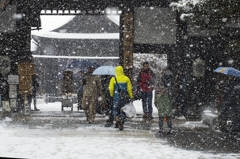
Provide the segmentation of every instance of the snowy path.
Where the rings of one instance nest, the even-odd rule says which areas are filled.
[[[103,124],[85,125],[79,124],[78,128],[53,129],[48,126],[39,126],[36,128],[31,129],[26,125],[19,125],[11,124],[13,119],[7,118],[0,123],[0,157],[11,157],[39,159],[45,158],[52,159],[58,158],[67,159],[87,158],[102,159],[118,159],[122,158],[131,159],[135,158],[139,159],[143,159],[147,158],[156,159],[162,158],[167,159],[184,159],[188,158],[195,159],[199,158],[204,159],[214,158],[231,159],[240,158],[240,154],[210,154],[202,152],[185,150],[169,146],[166,142],[160,139],[156,139],[151,131],[147,130],[134,130],[127,127],[123,132],[121,132],[114,128],[107,128],[103,127]]]
[[[134,129],[127,122],[123,132],[120,131],[112,127],[110,129],[103,126],[103,122],[99,121],[92,125],[87,125],[86,123],[70,122],[72,125],[63,127],[61,121],[65,119],[63,118],[56,119],[60,126],[54,126],[56,122],[45,123],[37,125],[31,126],[27,123],[23,124],[16,122],[10,118],[6,118],[0,122],[0,157],[15,157],[20,158],[41,159],[45,158],[50,159],[55,159],[59,158],[64,159],[79,159],[77,158],[86,159],[90,158],[99,159],[139,159],[157,159],[161,158],[168,159],[184,159],[188,158],[195,159],[233,159],[240,158],[240,154],[215,154],[197,151],[192,151],[178,148],[171,146],[164,140],[155,138],[154,133],[157,128],[157,125],[152,124],[152,129],[146,130]],[[59,103],[51,103],[47,104],[38,105],[38,108],[42,111],[60,111]],[[50,120],[48,118],[42,117],[42,119]]]

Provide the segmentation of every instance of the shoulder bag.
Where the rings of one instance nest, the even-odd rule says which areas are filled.
[[[117,81],[116,76],[115,78],[118,89],[118,95],[120,99],[124,104],[125,106],[126,104],[131,102],[131,99],[128,93],[128,92],[122,90],[119,85]]]

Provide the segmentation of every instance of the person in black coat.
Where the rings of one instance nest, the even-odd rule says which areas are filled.
[[[222,105],[222,110],[220,116],[221,123],[220,128],[223,131],[229,131],[226,129],[227,127],[227,120],[230,119],[232,120],[232,125],[230,129],[229,132],[233,134],[239,132],[240,132],[240,119],[239,115],[240,93],[240,79],[236,77],[230,76],[229,75],[229,80],[225,88],[224,89],[224,101]]]
[[[176,92],[175,90],[176,95],[174,96],[176,96],[175,103],[177,106],[177,115],[179,119],[182,118],[186,118],[187,114],[187,100],[188,98],[187,89],[188,91],[187,86],[188,83],[186,75],[183,71],[180,71],[176,81],[175,82]]]
[[[37,90],[39,86],[38,79],[38,74],[35,73],[32,78],[32,96],[34,103],[34,111],[38,111],[40,109],[37,109],[36,103],[37,101],[36,96]]]
[[[82,105],[83,91],[83,86],[81,85],[81,81],[83,77],[83,72],[81,69],[78,73],[79,77],[78,82],[78,90],[77,94],[78,98],[78,103],[77,110],[82,110]]]
[[[104,104],[106,114],[107,118],[107,120],[105,126],[106,127],[111,127],[113,124],[114,119],[113,112],[113,99],[108,92],[109,92],[109,88],[108,85],[112,77],[111,75],[102,75],[101,78],[102,76],[101,80],[102,84],[102,92],[104,92],[105,101]]]

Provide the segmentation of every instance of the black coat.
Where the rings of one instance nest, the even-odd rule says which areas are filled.
[[[234,108],[238,107],[238,106],[240,103],[240,80],[236,78],[232,78],[234,79],[227,81],[229,82],[224,89],[224,95],[225,93],[224,100],[224,104],[230,107]]]

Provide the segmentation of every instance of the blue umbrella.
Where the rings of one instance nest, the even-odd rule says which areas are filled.
[[[116,66],[100,66],[102,67],[98,67],[98,68],[94,70],[93,74],[96,75],[114,75],[115,77],[115,70]]]
[[[78,76],[78,73],[81,69],[81,71],[86,72],[88,71],[88,67],[91,66],[95,67],[95,68],[99,67],[99,63],[95,60],[87,60],[83,59],[85,60],[76,60],[67,65],[67,68],[66,69],[74,72],[74,76]]]
[[[232,76],[236,77],[240,77],[240,71],[232,67],[220,67],[215,70],[213,71],[216,72],[221,73]]]
[[[86,69],[90,66],[98,67],[100,65],[94,60],[76,60],[74,61],[67,66],[68,69],[76,68],[81,69]]]

